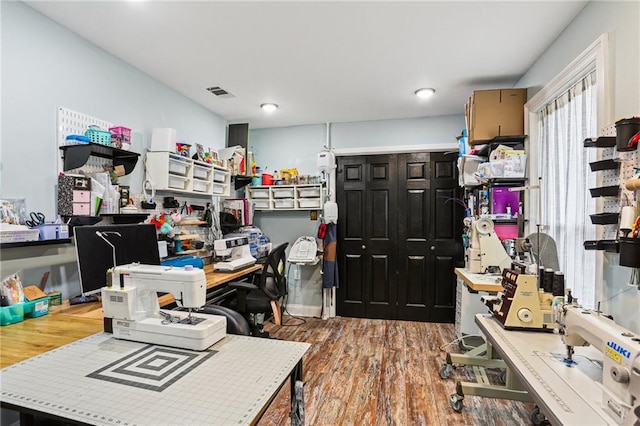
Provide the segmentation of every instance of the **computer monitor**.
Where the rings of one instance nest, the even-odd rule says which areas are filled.
[[[113,248],[99,236],[96,232],[106,232],[103,236],[115,246],[116,260],[116,266],[137,262],[144,264],[160,265],[160,261],[155,224],[128,224],[126,225],[94,226],[79,226],[74,228],[74,234],[79,274],[82,296],[86,296],[95,293],[99,293],[101,288],[106,285],[106,271],[113,266]]]

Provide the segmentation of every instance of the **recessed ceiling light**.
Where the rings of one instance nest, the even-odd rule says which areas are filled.
[[[435,89],[431,88],[422,88],[415,91],[415,95],[421,98],[428,98],[432,96],[435,92]]]
[[[266,112],[271,112],[275,111],[278,107],[278,105],[274,103],[264,103],[259,106]]]

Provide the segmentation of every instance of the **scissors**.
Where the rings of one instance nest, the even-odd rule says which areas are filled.
[[[27,226],[31,227],[35,227],[39,225],[43,225],[45,222],[45,215],[39,212],[31,212],[30,215],[30,219],[32,219],[25,222]]]

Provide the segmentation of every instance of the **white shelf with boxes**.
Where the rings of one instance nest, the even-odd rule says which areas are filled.
[[[247,197],[256,210],[318,210],[323,208],[323,188],[321,184],[307,184],[305,185],[286,185],[264,186],[255,186],[247,187]]]
[[[230,173],[227,169],[211,164],[194,160],[172,152],[147,152],[145,162],[146,178],[153,183],[156,190],[177,192],[198,195],[230,196]]]

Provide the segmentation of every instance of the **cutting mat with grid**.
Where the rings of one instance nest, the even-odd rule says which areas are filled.
[[[311,345],[304,343],[230,335],[208,350],[200,352],[119,340],[106,333],[100,333],[1,370],[2,383],[0,395],[2,402],[90,424],[107,425],[163,425],[194,424],[242,425],[253,423]]]

